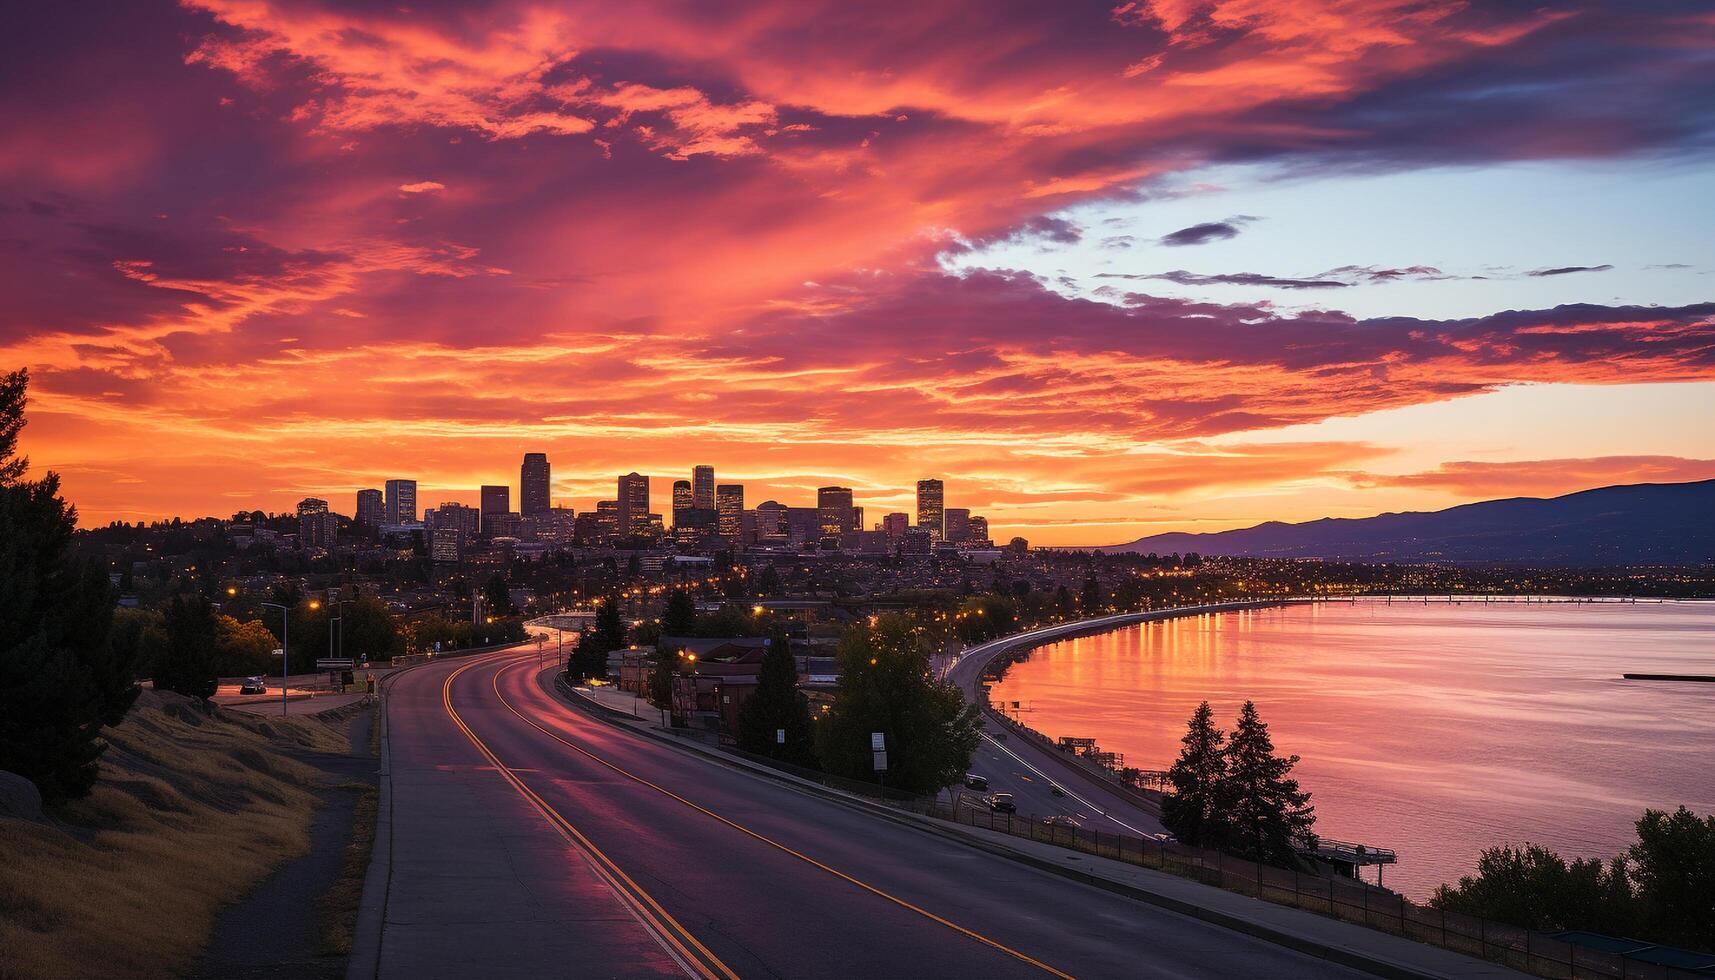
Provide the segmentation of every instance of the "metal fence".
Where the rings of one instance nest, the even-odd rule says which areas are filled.
[[[1499,963],[1537,976],[1570,980],[1709,980],[1708,972],[1689,971],[1577,945],[1531,931],[1476,917],[1417,905],[1394,893],[1355,880],[1314,875],[1263,865],[1215,851],[1167,841],[1111,833],[979,808],[918,800],[904,808],[929,817],[987,829],[1169,873],[1272,902],[1312,911]]]

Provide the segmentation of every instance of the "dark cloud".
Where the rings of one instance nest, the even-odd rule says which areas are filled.
[[[1159,239],[1159,243],[1166,246],[1175,247],[1202,245],[1215,241],[1232,239],[1238,235],[1245,224],[1259,220],[1253,216],[1239,215],[1221,221],[1196,224],[1170,233]]]
[[[1174,270],[1169,272],[1150,274],[1131,274],[1101,273],[1096,277],[1135,280],[1162,280],[1190,286],[1209,285],[1229,285],[1256,286],[1291,289],[1320,289],[1349,287],[1351,283],[1331,279],[1311,278],[1298,279],[1278,277],[1246,272],[1237,273],[1204,275],[1181,270]]]
[[[1568,266],[1547,268],[1530,271],[1525,274],[1531,277],[1549,277],[1588,272],[1603,272],[1613,269],[1611,263],[1591,266]]]

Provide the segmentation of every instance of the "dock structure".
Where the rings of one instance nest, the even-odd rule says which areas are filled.
[[[1377,867],[1377,886],[1381,886],[1383,866],[1397,863],[1397,853],[1392,849],[1329,838],[1318,837],[1314,846],[1301,848],[1298,852],[1303,856],[1332,865],[1344,876],[1358,878],[1360,869],[1371,866]]]

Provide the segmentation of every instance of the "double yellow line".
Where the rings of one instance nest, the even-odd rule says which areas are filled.
[[[494,658],[484,658],[464,665],[449,674],[443,684],[443,705],[449,717],[493,767],[551,823],[567,841],[580,851],[590,865],[652,936],[689,975],[707,980],[739,980],[738,975],[697,939],[642,888],[553,807],[532,790],[496,756],[465,722],[453,706],[451,695],[453,681],[466,671],[485,663]]]
[[[777,849],[838,878],[980,943],[1064,980],[1075,980],[1072,976],[1030,956],[958,924],[819,861],[801,852],[750,829],[625,769],[566,739],[527,716],[506,699],[499,688],[499,678],[506,668],[495,671],[492,685],[497,698],[506,709],[535,729],[626,778],[648,787],[754,839]]]

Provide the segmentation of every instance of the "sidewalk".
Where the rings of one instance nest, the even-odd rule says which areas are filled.
[[[813,782],[723,751],[698,738],[675,734],[661,728],[659,710],[643,702],[634,707],[634,697],[613,687],[575,688],[558,679],[555,686],[568,702],[622,728],[696,752],[730,767],[740,768],[886,819],[1017,860],[1042,870],[1241,932],[1304,953],[1381,976],[1403,978],[1518,978],[1526,976],[1503,966],[1302,910],[1274,904],[1184,878],[982,828],[954,824],[902,810]]]

